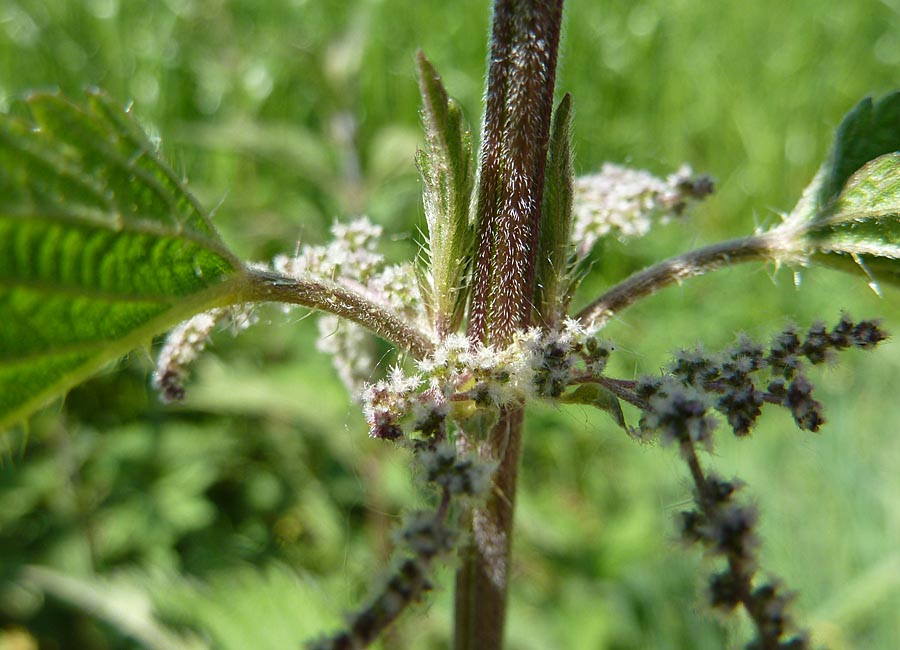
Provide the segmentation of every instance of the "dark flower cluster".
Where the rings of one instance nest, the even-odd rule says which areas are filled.
[[[455,499],[477,497],[483,494],[490,486],[493,467],[480,462],[475,457],[458,455],[453,445],[431,441],[414,447],[416,457],[424,471],[423,478],[427,485],[439,488],[441,496],[435,509],[416,511],[405,517],[403,525],[393,536],[398,551],[393,569],[367,604],[350,616],[345,629],[329,637],[320,638],[307,646],[311,650],[349,650],[368,646],[409,607],[419,602],[433,587],[431,580],[434,562],[454,550],[459,537],[452,506]]]
[[[709,603],[714,608],[729,613],[742,604],[753,622],[757,632],[756,639],[747,645],[747,650],[805,650],[810,647],[807,634],[799,633],[786,638],[792,624],[788,609],[792,598],[777,583],[770,581],[756,586],[758,537],[755,532],[758,514],[754,507],[736,501],[735,496],[743,484],[734,480],[726,480],[714,475],[705,476],[699,472],[692,472],[695,482],[695,509],[681,513],[681,535],[686,542],[702,544],[713,555],[725,559],[725,568],[710,578],[708,588]],[[693,456],[694,469],[700,470],[698,460]]]
[[[534,387],[539,395],[547,397],[559,397],[565,390],[569,383],[572,360],[569,353],[569,349],[560,340],[552,340],[545,343],[539,350],[540,365],[534,370]]]
[[[719,355],[707,355],[698,350],[681,352],[670,367],[668,377],[646,379],[639,382],[635,392],[648,406],[641,422],[642,432],[660,431],[665,439],[680,439],[679,426],[693,428],[697,434],[692,438],[696,441],[704,440],[711,431],[709,423],[698,429],[707,416],[701,407],[705,402],[723,415],[737,437],[748,435],[767,403],[783,406],[791,412],[798,428],[817,432],[824,422],[821,403],[814,399],[812,385],[803,373],[806,363],[816,365],[833,359],[835,353],[849,348],[872,349],[888,337],[875,320],[855,321],[845,314],[830,331],[822,322],[812,325],[802,338],[794,326],[789,326],[775,336],[768,349],[743,336],[731,349]]]
[[[696,350],[679,353],[665,376],[643,379],[634,384],[632,402],[643,409],[638,434],[660,436],[662,441],[677,444],[695,485],[695,508],[680,514],[680,529],[683,540],[704,546],[711,555],[724,559],[726,567],[712,576],[707,589],[711,606],[727,613],[742,605],[754,623],[757,638],[747,646],[747,650],[804,650],[810,647],[806,634],[790,636],[791,620],[787,610],[792,597],[776,581],[757,584],[759,539],[755,531],[758,515],[756,508],[734,499],[742,483],[705,474],[697,454],[698,443],[710,449],[716,422],[711,411],[719,411],[737,436],[746,436],[756,423],[765,404],[777,404],[790,410],[799,429],[817,431],[824,422],[821,404],[813,398],[813,388],[803,372],[807,364],[816,365],[834,359],[835,353],[849,348],[872,349],[888,337],[875,320],[855,322],[845,314],[832,329],[818,322],[801,335],[794,326],[785,327],[766,348],[742,336],[732,348],[715,356]]]
[[[433,589],[429,576],[428,566],[411,557],[401,561],[380,592],[368,605],[353,615],[348,622],[347,629],[333,636],[314,641],[308,645],[309,650],[355,650],[366,647],[375,641],[389,624],[395,620],[411,603],[418,602],[427,593]]]
[[[493,466],[480,461],[473,456],[459,456],[452,444],[438,444],[431,450],[423,450],[418,453],[418,458],[425,473],[425,481],[446,490],[452,495],[465,497],[480,496],[489,488]]]
[[[636,395],[646,406],[639,423],[639,433],[647,436],[659,434],[664,443],[677,442],[681,444],[701,443],[707,447],[711,446],[713,432],[717,424],[716,419],[709,414],[710,402],[707,395],[694,388],[683,386],[669,378],[645,378],[636,385]]]
[[[532,392],[539,398],[559,398],[571,384],[574,376],[598,377],[602,376],[614,347],[610,343],[598,339],[585,330],[572,323],[567,323],[567,328],[560,331],[541,332],[535,331],[523,338],[529,361],[529,365],[533,373],[530,379]]]

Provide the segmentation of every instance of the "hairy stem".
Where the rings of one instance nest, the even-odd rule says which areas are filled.
[[[381,306],[374,303],[363,296],[339,285],[317,280],[300,280],[267,271],[248,271],[239,302],[278,302],[299,305],[342,317],[364,327],[399,348],[420,359],[431,353],[433,345],[425,334]]]
[[[503,642],[511,550],[511,541],[517,473],[521,442],[522,408],[501,410],[500,418],[490,432],[486,441],[476,445],[480,457],[498,461],[499,465],[493,478],[493,487],[484,504],[470,512],[472,537],[469,544],[461,550],[461,566],[456,575],[454,650],[496,650],[503,647]],[[472,443],[471,438],[461,438],[462,454]]]
[[[562,0],[495,0],[493,27],[477,204],[478,233],[473,294],[468,331],[470,338],[495,343],[507,343],[514,331],[526,326],[530,317],[544,181],[562,11]]]
[[[530,319],[555,79],[563,0],[495,0],[477,203],[477,245],[467,334],[471,340],[502,346],[510,341],[514,332],[527,326]],[[482,458],[498,464],[493,480],[493,489],[484,505],[471,511],[471,545],[463,551],[456,584],[454,647],[458,650],[500,650],[503,642],[516,481],[521,445],[522,411],[518,408],[501,410],[499,421],[482,440],[464,431],[459,438],[460,448],[477,448]]]
[[[740,263],[755,261],[771,261],[778,262],[797,257],[796,245],[782,232],[776,230],[767,233],[720,243],[668,259],[632,275],[583,309],[575,317],[583,323],[602,326],[614,316],[641,299],[651,295],[672,284]]]

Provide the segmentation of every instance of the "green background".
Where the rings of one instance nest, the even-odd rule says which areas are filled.
[[[121,622],[149,598],[167,628],[223,648],[279,648],[332,628],[384,572],[392,526],[423,495],[412,486],[406,456],[366,436],[365,424],[315,343],[314,318],[263,310],[263,323],[235,340],[224,331],[200,364],[184,405],[164,408],[148,388],[152,361],[138,353],[35,419],[26,442],[21,431],[7,435],[0,475],[0,648],[142,648]],[[365,213],[386,227],[385,247],[396,260],[413,255],[424,220],[412,155],[421,142],[413,53],[423,47],[474,125],[479,124],[489,11],[485,1],[377,2],[167,0],[163,2],[0,0],[0,108],[19,112],[28,89],[58,88],[75,97],[87,86],[103,87],[133,109],[207,207],[233,250],[255,260],[294,250],[296,241],[321,243],[332,220]],[[827,151],[833,129],[860,98],[900,88],[900,1],[721,2],[569,0],[557,89],[574,94],[576,169],[587,174],[609,159],[667,174],[685,162],[717,179],[717,193],[685,221],[662,227],[643,240],[605,243],[578,305],[631,272],[664,257],[776,222],[793,205]],[[702,578],[713,565],[677,542],[672,520],[691,498],[687,475],[673,450],[634,444],[604,415],[577,408],[531,410],[520,479],[509,648],[707,649],[740,646],[748,638],[740,622],[719,620],[702,607]],[[721,439],[708,463],[742,477],[762,513],[763,567],[799,593],[795,611],[821,645],[892,650],[900,636],[900,403],[900,345],[890,341],[874,353],[846,353],[838,365],[811,372],[829,421],[820,434],[798,433],[786,413],[768,413],[750,441]],[[819,317],[833,323],[844,308],[858,318],[883,316],[891,330],[900,322],[897,289],[878,298],[860,277],[825,271],[759,267],[731,269],[666,291],[625,312],[605,333],[617,342],[612,371],[625,378],[658,370],[671,350],[703,341],[710,350],[728,344],[739,330],[764,340],[790,319],[804,325]],[[450,594],[447,570],[432,601],[405,617],[386,647],[439,648],[447,645]],[[55,572],[21,580],[23,566],[53,567]],[[98,618],[83,611],[104,605],[116,610]],[[67,593],[65,575],[87,591]]]

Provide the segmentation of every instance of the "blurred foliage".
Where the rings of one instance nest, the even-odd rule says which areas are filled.
[[[262,324],[235,341],[224,331],[201,363],[184,405],[163,409],[148,389],[149,360],[137,353],[35,419],[29,432],[5,436],[0,487],[0,648],[124,649],[144,646],[101,608],[125,587],[155,603],[157,622],[189,643],[247,648],[245,623],[284,641],[336,624],[386,565],[391,524],[418,499],[404,455],[366,437],[364,423],[315,345],[312,321],[270,310]],[[489,7],[487,2],[168,0],[0,0],[0,105],[18,112],[27,89],[56,87],[73,96],[94,85],[135,104],[135,112],[186,173],[234,251],[259,260],[323,238],[332,219],[364,212],[386,227],[386,245],[397,258],[414,254],[423,220],[413,156],[421,141],[413,53],[422,46],[473,124],[479,120]],[[654,260],[769,223],[792,206],[820,163],[840,117],[866,94],[882,95],[900,85],[900,4],[895,0],[698,3],[690,1],[569,0],[558,88],[573,93],[576,169],[587,172],[609,159],[667,173],[685,161],[718,179],[718,193],[690,218],[625,245],[611,241],[594,259],[594,274],[575,303]],[[690,494],[673,450],[636,446],[603,414],[569,408],[533,410],[525,435],[509,648],[707,649],[738,646],[742,634],[705,614],[696,573],[704,560],[679,549],[671,522]],[[798,434],[782,415],[769,415],[751,441],[721,440],[711,463],[745,478],[763,513],[764,566],[800,592],[797,613],[830,648],[892,649],[900,635],[900,499],[900,405],[900,346],[890,342],[873,355],[850,355],[817,377],[829,420],[821,435]],[[860,278],[829,271],[802,272],[801,293],[787,269],[737,268],[666,291],[627,311],[607,332],[618,344],[611,369],[626,378],[661,367],[670,350],[703,340],[711,349],[730,341],[738,330],[764,338],[787,320],[835,319],[840,310],[900,324],[896,290],[878,299]],[[446,571],[434,602],[407,616],[384,647],[440,648],[448,643],[451,570]],[[35,564],[56,572],[39,581],[21,569]],[[138,598],[129,612],[151,618]]]

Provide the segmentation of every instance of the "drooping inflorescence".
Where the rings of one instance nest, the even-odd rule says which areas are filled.
[[[418,602],[433,588],[432,577],[434,562],[453,551],[460,535],[458,529],[459,504],[483,495],[491,485],[492,466],[470,456],[460,457],[454,446],[444,441],[415,447],[416,458],[422,470],[424,485],[440,490],[440,499],[433,510],[418,510],[406,515],[402,524],[394,534],[396,557],[390,572],[381,582],[380,586],[360,609],[348,616],[346,627],[335,634],[318,639],[308,644],[309,650],[349,650],[365,647],[372,642],[409,607]]]
[[[646,235],[655,221],[663,222],[682,215],[690,203],[704,198],[714,190],[712,180],[705,176],[696,176],[687,164],[663,180],[644,170],[634,169],[611,163],[605,163],[599,172],[574,179],[574,206],[573,239],[578,257],[585,257],[599,239],[612,235],[622,238],[640,237]]]
[[[832,359],[837,351],[853,348],[870,350],[888,337],[875,320],[854,321],[845,313],[832,329],[818,322],[801,335],[793,324],[782,329],[766,348],[743,336],[731,348],[719,354],[706,354],[699,350],[680,352],[662,377],[641,379],[635,386],[635,396],[644,409],[638,431],[645,436],[657,435],[665,442],[676,444],[694,482],[694,508],[680,513],[680,534],[685,541],[702,545],[710,555],[723,559],[725,565],[709,579],[708,594],[711,607],[728,613],[742,605],[753,622],[757,637],[747,646],[748,650],[804,650],[810,646],[805,632],[790,633],[795,628],[788,609],[793,596],[776,580],[757,580],[759,538],[756,532],[758,509],[735,498],[744,483],[705,472],[697,454],[697,446],[712,448],[712,435],[718,423],[715,412],[723,415],[737,437],[749,435],[766,403],[788,408],[799,428],[816,432],[824,422],[821,404],[812,397],[813,387],[804,373],[806,362],[815,365]]]
[[[339,284],[357,292],[412,324],[422,324],[422,306],[414,269],[411,264],[391,265],[377,248],[383,229],[365,217],[361,217],[347,223],[335,222],[331,229],[332,239],[328,244],[300,246],[294,256],[281,255],[275,258],[272,265],[273,269],[289,277],[302,280],[310,278]],[[330,355],[339,376],[353,396],[358,395],[364,383],[370,380],[375,364],[372,335],[359,326],[330,314],[319,314],[319,338],[316,348]]]
[[[866,320],[855,322],[845,313],[833,328],[829,329],[822,323],[813,324],[802,337],[794,325],[789,325],[776,335],[768,347],[764,347],[743,336],[729,349],[719,354],[706,354],[698,349],[679,352],[664,376],[643,378],[637,385],[635,393],[647,406],[639,426],[644,435],[660,431],[664,440],[682,440],[687,431],[694,442],[707,442],[716,421],[706,419],[713,410],[723,415],[737,437],[747,435],[755,424],[765,404],[780,405],[790,411],[798,427],[804,430],[817,431],[824,422],[822,406],[813,396],[813,388],[804,372],[806,363],[816,365],[832,359],[836,352],[850,348],[871,349],[888,337],[876,321]]]
[[[253,305],[240,305],[228,308],[218,308],[203,312],[180,324],[169,333],[157,359],[157,368],[151,380],[165,402],[173,402],[181,400],[185,394],[184,384],[189,374],[189,367],[203,351],[217,326],[229,326],[234,334],[257,323],[258,317]]]
[[[756,531],[758,512],[754,506],[735,499],[743,484],[736,479],[726,480],[714,474],[703,474],[696,456],[689,450],[688,456],[693,468],[695,509],[680,513],[681,536],[686,542],[703,546],[712,557],[721,558],[724,565],[709,578],[707,596],[711,607],[722,612],[730,613],[740,606],[744,607],[756,630],[756,638],[748,644],[747,650],[804,650],[810,647],[808,635],[802,631],[794,631],[796,626],[788,610],[794,596],[776,579],[758,580],[758,553],[760,541]]]

